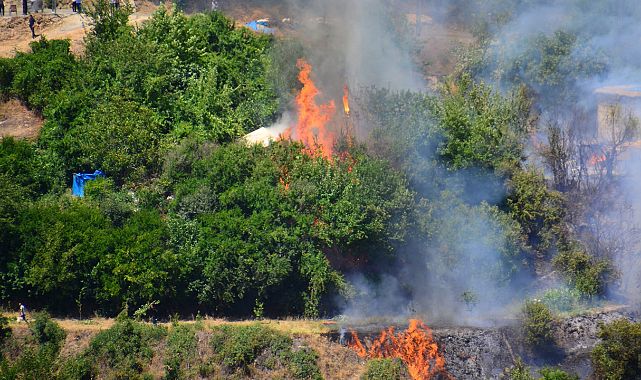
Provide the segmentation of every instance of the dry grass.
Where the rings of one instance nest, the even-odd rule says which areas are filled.
[[[309,347],[315,350],[319,355],[319,368],[324,379],[360,379],[365,370],[365,366],[366,360],[359,358],[353,350],[331,341],[325,337],[318,335],[307,335],[301,337]]]

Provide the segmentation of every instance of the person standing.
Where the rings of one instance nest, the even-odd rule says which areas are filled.
[[[35,32],[35,19],[33,16],[33,14],[30,14],[29,17],[29,27],[31,30],[32,35],[32,39],[34,39],[36,37]]]
[[[25,15],[26,17],[27,13],[27,0],[22,0],[22,3],[23,15]]]
[[[22,321],[27,322],[26,317],[26,308],[21,302],[19,305],[19,321]]]
[[[76,10],[78,13],[82,13],[82,11],[81,0],[76,0]]]
[[[0,0],[0,13],[3,17],[5,15],[5,11],[4,0]]]

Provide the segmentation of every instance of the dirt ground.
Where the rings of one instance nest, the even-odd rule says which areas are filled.
[[[40,130],[43,124],[43,120],[28,109],[17,100],[13,99],[5,102],[0,102],[0,137],[9,136],[19,139],[35,140],[38,136]]]
[[[48,39],[69,39],[71,43],[71,50],[76,54],[82,54],[84,45],[82,40],[89,29],[89,18],[85,15],[72,12],[68,5],[63,4],[54,15],[49,8],[33,14],[36,20],[35,31],[37,38],[43,36]],[[29,51],[29,43],[33,41],[28,25],[28,16],[14,15],[8,16],[7,11],[5,16],[0,18],[0,57],[13,57],[16,51]],[[138,25],[150,17],[158,6],[148,1],[135,1],[135,13],[130,17],[130,24]],[[5,6],[8,11],[11,2],[5,1]],[[18,7],[20,13],[22,8]]]

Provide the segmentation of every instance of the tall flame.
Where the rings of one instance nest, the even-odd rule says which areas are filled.
[[[411,319],[407,330],[395,334],[393,326],[383,330],[378,338],[374,340],[368,349],[362,344],[356,333],[352,331],[352,341],[349,345],[362,358],[400,358],[406,365],[413,380],[427,380],[432,379],[437,375],[450,379],[454,379],[445,371],[445,360],[443,356],[438,350],[438,346],[433,337],[432,332],[421,320]]]
[[[343,104],[345,115],[348,116],[350,115],[349,96],[349,90],[347,85],[345,85],[343,91]]]
[[[300,70],[298,80],[304,85],[296,98],[296,102],[298,110],[298,123],[285,133],[285,135],[301,142],[308,148],[310,153],[320,152],[323,157],[331,159],[332,155],[332,151],[335,141],[335,134],[327,128],[327,123],[331,120],[335,113],[335,104],[333,100],[326,104],[316,105],[316,97],[321,94],[311,78],[312,66],[303,59],[297,60],[297,66]]]

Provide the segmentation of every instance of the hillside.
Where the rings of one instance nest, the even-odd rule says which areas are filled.
[[[0,380],[28,379],[333,378],[440,380],[478,378],[519,380],[632,379],[639,378],[641,256],[638,148],[641,144],[641,105],[637,84],[620,85],[641,71],[639,50],[622,37],[638,35],[639,7],[631,0],[604,5],[568,0],[546,6],[522,0],[468,1],[342,0],[177,1],[175,6],[138,2],[115,7],[107,0],[82,3],[85,13],[35,14],[39,38],[29,38],[23,17],[0,17],[7,39],[0,62],[0,305],[7,310],[29,310],[29,325],[0,317]]]

